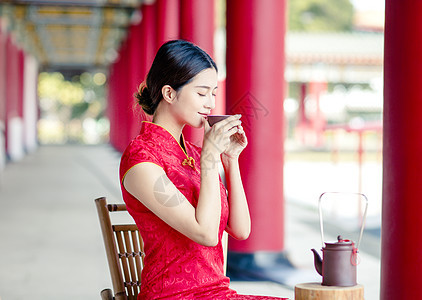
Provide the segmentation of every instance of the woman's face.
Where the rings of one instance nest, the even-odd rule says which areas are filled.
[[[217,74],[216,70],[212,68],[208,68],[197,74],[189,83],[185,85],[178,91],[176,100],[173,106],[174,112],[179,122],[183,124],[187,124],[193,127],[198,128],[202,127],[205,120],[215,106],[215,99],[217,88]]]

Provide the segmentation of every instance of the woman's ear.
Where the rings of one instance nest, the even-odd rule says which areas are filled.
[[[163,99],[167,102],[171,104],[175,99],[177,94],[175,90],[169,85],[165,85],[162,87],[162,91]]]

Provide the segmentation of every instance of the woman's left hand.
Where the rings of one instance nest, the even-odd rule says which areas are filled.
[[[240,125],[237,126],[237,132],[230,136],[230,143],[226,149],[222,154],[222,158],[225,159],[237,159],[242,151],[247,146],[248,142],[243,127]]]

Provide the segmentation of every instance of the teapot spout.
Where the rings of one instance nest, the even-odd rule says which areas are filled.
[[[311,249],[314,255],[314,262],[315,268],[319,275],[322,275],[322,260],[320,256],[316,250],[315,249]]]

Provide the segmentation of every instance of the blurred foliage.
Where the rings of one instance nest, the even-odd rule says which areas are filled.
[[[354,9],[350,0],[290,0],[288,3],[288,31],[307,31],[311,32],[324,31],[348,31],[352,30]]]
[[[74,83],[67,81],[65,81],[63,75],[60,73],[54,72],[56,73],[41,73],[39,77],[39,87],[38,85],[39,97],[42,99],[47,99],[62,105],[72,105],[83,101],[84,92],[82,87],[80,83]]]
[[[71,119],[80,118],[81,118],[83,114],[87,111],[89,107],[89,103],[83,102],[81,103],[75,104],[72,108],[72,112]]]
[[[105,88],[106,76],[99,72],[94,74],[86,72],[72,77],[71,80],[66,80],[62,74],[57,72],[51,73],[42,72],[39,76],[38,89],[38,93],[40,101],[41,117],[39,124],[39,138],[41,143],[98,143],[106,141],[108,133],[108,123],[104,121],[105,109]]]

